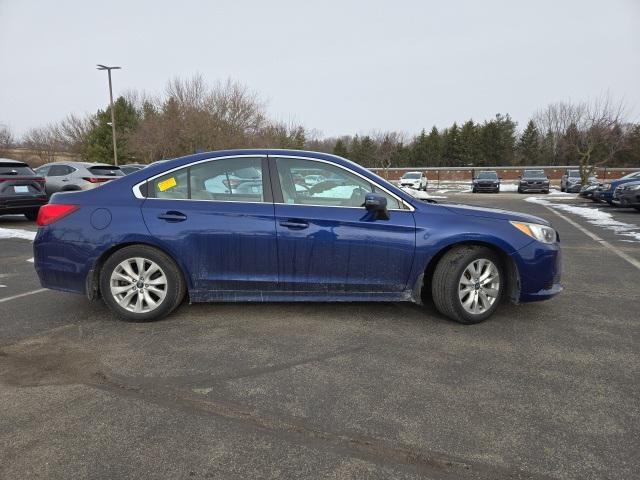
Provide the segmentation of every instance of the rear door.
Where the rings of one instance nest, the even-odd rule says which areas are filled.
[[[405,290],[412,265],[415,247],[415,224],[412,212],[398,199],[358,174],[331,163],[318,160],[283,156],[278,158],[270,158],[275,202],[274,206],[278,243],[278,266],[281,289],[288,291],[307,291],[342,293],[367,292],[396,292]],[[387,196],[390,220],[378,220],[363,207],[365,194],[373,191]],[[300,183],[298,179],[310,171],[320,171],[324,181],[311,185]]]
[[[68,165],[60,164],[52,164],[49,169],[46,178],[46,191],[48,195],[58,192],[70,187],[72,184],[68,176],[76,170]]]
[[[150,233],[165,245],[186,266],[194,289],[199,291],[201,298],[221,298],[207,295],[207,291],[230,295],[235,291],[252,291],[275,290],[277,286],[277,263],[276,234],[271,190],[266,171],[266,157],[253,155],[212,159],[174,170],[154,178],[148,184],[148,197],[142,205],[143,216]]]

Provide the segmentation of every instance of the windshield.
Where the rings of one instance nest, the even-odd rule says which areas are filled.
[[[579,170],[571,170],[568,172],[568,176],[571,177],[580,177],[580,175]]]
[[[401,178],[406,179],[419,179],[421,176],[421,174],[417,172],[411,172],[407,173]]]
[[[480,172],[477,176],[476,178],[481,179],[497,179],[498,177],[496,172]]]
[[[543,170],[525,170],[523,176],[523,177],[530,178],[546,178],[546,176]]]
[[[0,176],[6,176],[10,175],[15,176],[34,176],[35,174],[32,169],[25,164],[13,163],[0,163]]]

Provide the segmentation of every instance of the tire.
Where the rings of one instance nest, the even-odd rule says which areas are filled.
[[[472,190],[472,193],[477,193],[477,191],[474,187]]]
[[[37,218],[39,209],[35,209],[37,210],[32,210],[24,213],[25,217],[29,220],[31,221],[35,221]]]
[[[135,322],[142,322],[158,320],[166,316],[178,306],[185,296],[186,288],[182,272],[173,260],[167,255],[158,249],[144,245],[132,245],[116,251],[105,262],[100,273],[100,291],[103,299],[111,311],[126,321]],[[150,283],[125,281],[124,278],[134,278],[139,274],[138,267],[141,258],[145,271],[151,271],[151,276],[143,280]],[[117,293],[111,289],[124,289]],[[153,307],[149,301],[158,303]],[[159,267],[157,271],[153,271],[155,266]],[[116,299],[115,295],[119,295],[120,301]],[[134,276],[126,272],[131,271]]]
[[[548,194],[549,194],[549,190],[545,190],[541,193]]]
[[[457,322],[464,324],[473,324],[481,322],[491,316],[498,306],[505,292],[506,278],[500,257],[491,249],[479,246],[461,246],[448,251],[440,260],[436,266],[432,279],[432,297],[436,307],[443,315]],[[480,268],[480,277],[489,272],[493,272],[485,281],[497,280],[487,284],[484,289],[480,283],[467,276],[472,265]],[[475,294],[476,309],[473,308],[473,298]],[[463,307],[463,301],[470,304],[468,308]],[[495,291],[494,297],[489,294],[488,290]],[[481,298],[483,293],[488,303]],[[465,296],[463,290],[469,293]]]
[[[640,211],[640,206],[634,206],[633,208],[637,210],[638,211]]]
[[[566,191],[565,187],[561,186],[561,192],[565,192]]]
[[[521,194],[524,193],[523,190],[522,191],[519,187],[517,190],[517,193]]]

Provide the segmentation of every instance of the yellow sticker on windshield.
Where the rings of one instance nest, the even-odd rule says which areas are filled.
[[[174,187],[177,185],[176,179],[173,177],[171,177],[167,179],[162,181],[157,184],[159,190],[162,192]]]

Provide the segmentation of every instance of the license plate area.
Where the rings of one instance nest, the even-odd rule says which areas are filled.
[[[14,192],[17,193],[29,193],[29,187],[27,186],[14,186]]]

